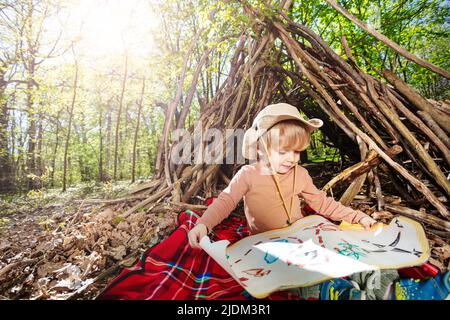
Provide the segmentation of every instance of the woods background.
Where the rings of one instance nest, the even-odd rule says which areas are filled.
[[[1,1],[0,6],[1,49],[0,60],[0,191],[4,193],[56,187],[63,189],[80,182],[129,180],[151,177],[154,173],[157,145],[162,133],[167,105],[173,100],[183,65],[183,58],[189,46],[195,44],[187,65],[183,91],[175,112],[176,120],[182,114],[187,129],[198,118],[201,108],[209,103],[224,81],[230,69],[230,60],[243,29],[252,34],[251,23],[240,3],[231,1],[97,1],[93,4],[86,1]],[[407,60],[345,18],[324,1],[295,1],[289,11],[290,18],[314,31],[338,54],[344,52],[340,37],[345,36],[358,66],[367,73],[377,76],[375,70],[391,69],[402,79],[428,98],[439,100],[449,99],[448,80]],[[346,1],[341,3],[353,14],[407,50],[445,69],[449,69],[448,1]],[[325,136],[318,132],[313,137],[312,157],[321,157],[333,154],[333,146]],[[196,75],[199,79],[193,97],[187,97],[190,81]],[[277,10],[277,1],[265,7],[262,2],[253,1],[253,5]],[[286,90],[296,90],[288,83],[282,83]],[[295,66],[286,66],[294,72]]]

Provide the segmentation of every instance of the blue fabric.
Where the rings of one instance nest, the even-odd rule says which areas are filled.
[[[356,289],[351,282],[341,278],[337,278],[323,282],[320,289],[320,300],[361,300],[362,292]]]
[[[395,296],[396,300],[443,300],[449,295],[450,291],[450,271],[448,271],[444,274],[440,274],[435,277],[428,280],[421,281],[413,279],[400,279],[395,285]]]
[[[409,279],[399,279],[394,282],[394,290],[388,298],[390,300],[444,300],[450,293],[450,271],[443,274],[439,274],[433,278],[427,280]],[[355,300],[368,299],[367,293],[354,287],[353,283],[345,279],[339,278],[326,281],[320,284],[320,300]]]

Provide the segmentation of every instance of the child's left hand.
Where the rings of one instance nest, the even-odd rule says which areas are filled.
[[[366,216],[361,219],[360,218],[359,224],[363,226],[365,230],[369,230],[372,225],[378,222],[369,216]]]

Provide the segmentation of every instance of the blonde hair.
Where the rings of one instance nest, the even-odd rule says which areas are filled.
[[[306,149],[310,144],[311,130],[305,125],[299,121],[295,120],[285,120],[278,123],[273,126],[259,138],[258,143],[258,147],[260,150],[264,150],[260,140],[262,139],[265,143],[269,151],[272,146],[276,147],[278,143],[278,150],[289,150],[302,151]],[[279,139],[277,144],[276,139]]]

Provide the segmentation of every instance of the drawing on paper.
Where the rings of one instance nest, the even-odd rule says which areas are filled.
[[[204,237],[199,244],[252,295],[258,298],[265,297],[274,291],[286,288],[309,286],[333,278],[342,277],[359,272],[380,269],[395,269],[423,264],[429,257],[429,249],[425,234],[421,225],[415,221],[404,217],[395,217],[389,225],[377,224],[367,231],[359,226],[343,223],[339,226],[335,225],[322,216],[312,215],[297,221],[289,227],[266,232],[244,238],[232,245],[226,240],[212,243],[208,237]]]

